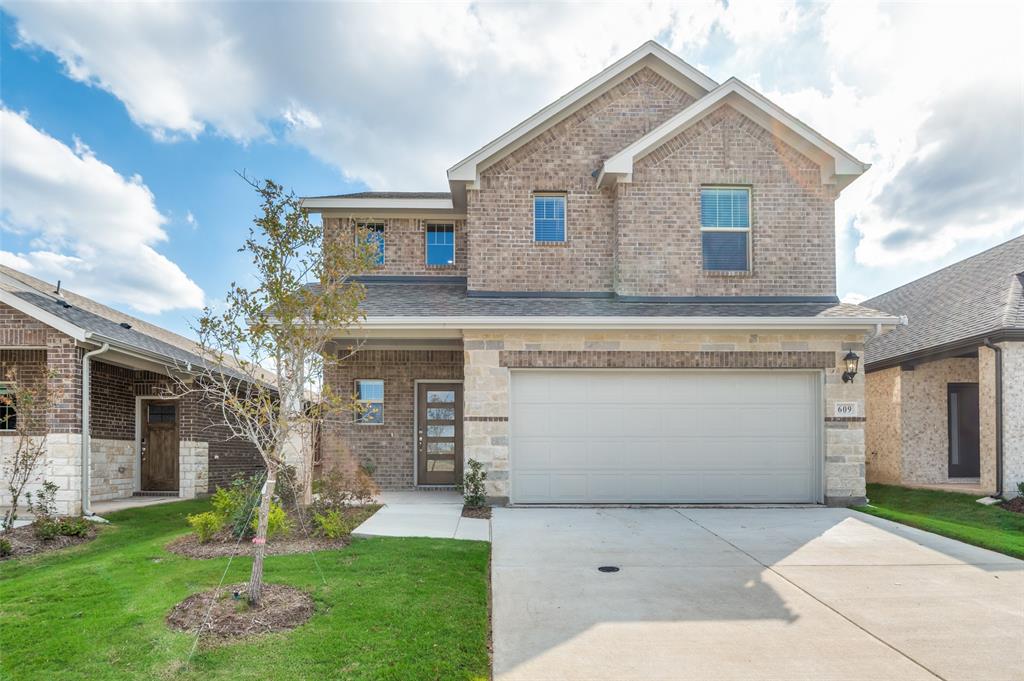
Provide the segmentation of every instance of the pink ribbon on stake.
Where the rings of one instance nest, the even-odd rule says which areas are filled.
[[[252,541],[253,544],[265,544],[266,542],[266,538],[254,537]]]

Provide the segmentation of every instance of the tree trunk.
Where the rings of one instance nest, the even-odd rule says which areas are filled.
[[[255,548],[252,569],[248,587],[248,599],[251,606],[259,605],[262,593],[263,577],[263,567],[269,518],[270,505],[276,482],[276,469],[268,469],[268,475],[260,503],[256,533],[253,542]]]

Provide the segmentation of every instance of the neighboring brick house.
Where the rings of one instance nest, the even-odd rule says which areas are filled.
[[[896,316],[837,301],[834,201],[868,167],[736,79],[718,84],[655,43],[647,43],[448,170],[449,193],[365,193],[306,198],[303,206],[322,215],[326,238],[353,240],[360,224],[379,245],[379,267],[366,281],[365,322],[339,337],[332,355],[346,358],[328,366],[327,383],[365,403],[359,414],[329,414],[321,432],[325,468],[360,462],[388,489],[452,485],[460,481],[466,459],[480,460],[487,471],[487,493],[494,503],[788,502],[850,504],[865,498],[863,376],[843,378],[847,356],[862,352],[866,337],[900,323]]]
[[[1024,235],[864,302],[869,306],[908,317],[908,325],[868,342],[866,360],[868,481],[933,487],[1000,496],[1016,496],[1018,483],[1024,482]]]
[[[167,392],[175,389],[170,376],[189,377],[189,369],[203,364],[194,342],[68,291],[0,265],[0,391],[12,371],[19,382],[47,384],[59,398],[46,417],[47,459],[27,489],[36,490],[44,479],[58,484],[58,512],[72,514],[89,511],[89,502],[152,494],[193,498],[228,482],[237,473],[251,473],[262,469],[261,458],[250,444],[230,438],[216,406],[201,402],[194,392],[173,399]],[[17,419],[17,405],[0,413],[0,463],[6,463],[17,443],[10,419]],[[83,402],[84,366],[88,363],[89,400]],[[83,461],[88,461],[88,486],[83,494]],[[0,491],[0,507],[9,503],[6,488]],[[83,444],[83,423],[87,423],[89,436]]]

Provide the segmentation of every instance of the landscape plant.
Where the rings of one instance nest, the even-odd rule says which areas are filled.
[[[459,488],[464,497],[464,502],[466,506],[475,508],[484,506],[486,502],[486,496],[485,483],[487,476],[487,472],[483,469],[483,464],[478,461],[470,458],[467,462],[467,470],[464,474],[463,481]]]
[[[311,440],[318,412],[353,408],[352,395],[335,395],[321,381],[328,342],[363,319],[360,307],[365,289],[354,277],[370,269],[376,257],[376,244],[357,226],[356,239],[325,239],[321,225],[311,220],[300,199],[270,179],[259,183],[245,178],[258,194],[261,208],[239,251],[251,258],[252,270],[244,285],[233,281],[218,309],[205,308],[195,328],[204,365],[192,368],[191,380],[180,382],[178,392],[195,394],[200,404],[218,410],[233,439],[248,441],[260,455],[266,471],[257,506],[252,569],[248,585],[248,601],[255,606],[260,600],[266,541],[275,489],[289,450],[304,453],[303,487],[307,484],[313,449]],[[318,391],[319,411],[307,408],[311,391]]]

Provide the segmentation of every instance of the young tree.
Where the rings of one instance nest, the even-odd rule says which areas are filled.
[[[33,381],[12,369],[5,373],[3,390],[0,394],[0,418],[4,419],[3,428],[14,431],[15,447],[9,459],[4,462],[3,471],[11,503],[3,520],[3,528],[10,529],[17,517],[19,503],[25,488],[35,475],[39,465],[45,458],[47,450],[46,443],[47,420],[50,407],[59,396],[54,389],[47,390],[47,376],[42,374],[37,381]]]
[[[266,469],[266,481],[259,504],[254,556],[248,598],[256,606],[261,598],[263,564],[271,498],[289,446],[312,430],[317,411],[306,408],[310,391],[319,387],[318,401],[326,408],[344,408],[351,403],[351,395],[334,395],[322,382],[326,344],[342,330],[360,324],[364,287],[352,278],[370,269],[376,246],[363,234],[356,239],[324,238],[324,229],[312,222],[297,197],[269,179],[259,183],[244,177],[260,196],[262,208],[239,251],[250,254],[254,268],[249,286],[232,282],[220,310],[204,309],[196,329],[205,365],[193,368],[191,381],[181,384],[181,391],[196,394],[201,403],[218,408],[233,437],[249,441],[261,455]]]

